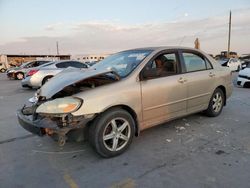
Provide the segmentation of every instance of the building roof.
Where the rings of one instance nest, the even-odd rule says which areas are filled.
[[[25,55],[17,54],[2,54],[0,55],[5,55],[9,57],[69,57],[72,55],[50,55],[42,54],[38,55],[40,54],[36,55],[32,54],[33,55],[23,54]]]

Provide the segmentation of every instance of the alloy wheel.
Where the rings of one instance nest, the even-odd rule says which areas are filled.
[[[213,100],[213,105],[212,106],[215,113],[216,111],[216,113],[220,111],[222,107],[223,103],[223,100],[221,94],[218,92],[214,95]]]
[[[105,126],[103,134],[103,142],[105,147],[110,151],[118,151],[125,147],[129,141],[129,140],[131,136],[131,129],[129,123],[126,119],[122,118],[114,118]]]
[[[17,75],[17,79],[20,80],[24,79],[23,78],[23,74],[22,73],[18,73]]]

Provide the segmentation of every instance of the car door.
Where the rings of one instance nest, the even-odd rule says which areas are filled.
[[[200,53],[196,51],[187,51],[183,50],[182,52],[181,50],[181,60],[185,67],[185,72],[184,76],[183,76],[187,83],[187,113],[192,113],[204,110],[207,108],[209,101],[214,89],[215,85],[216,73],[213,68],[212,65],[207,58]]]
[[[182,77],[180,67],[180,63],[177,51],[167,51],[161,53],[157,55],[151,60],[147,64],[141,72],[141,79],[140,83],[141,91],[142,104],[143,124],[144,128],[147,128],[165,121],[186,114],[186,105],[187,89],[185,80]],[[159,58],[162,64],[160,67]]]

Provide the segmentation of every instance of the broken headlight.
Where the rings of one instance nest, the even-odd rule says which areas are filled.
[[[64,97],[66,98],[60,98],[50,101],[48,101],[42,104],[36,109],[36,113],[54,114],[61,114],[70,113],[76,111],[81,106],[82,102],[82,100],[78,98],[68,97]]]

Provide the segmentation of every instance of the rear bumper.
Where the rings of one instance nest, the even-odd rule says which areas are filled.
[[[232,95],[233,89],[233,83],[229,83],[226,87],[226,99],[227,99]]]
[[[33,75],[31,76],[26,77],[22,80],[21,85],[22,83],[22,87],[32,87],[37,88],[41,87],[41,84],[42,82],[39,77],[38,79],[36,75]]]
[[[26,78],[22,79],[21,83],[22,87],[32,87],[30,81],[30,77],[24,77]]]

